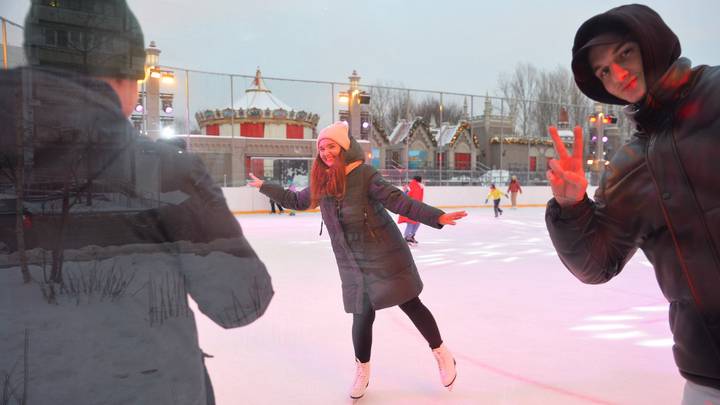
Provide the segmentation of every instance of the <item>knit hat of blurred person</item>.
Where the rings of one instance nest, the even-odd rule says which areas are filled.
[[[338,121],[321,130],[317,138],[317,145],[319,148],[320,141],[323,139],[330,139],[336,143],[346,151],[350,149],[350,140],[349,135],[348,124],[344,121]]]
[[[63,1],[32,0],[25,22],[24,37],[24,47],[29,65],[34,66],[55,68],[100,77],[143,79],[145,75],[145,52],[143,32],[136,18],[127,5],[125,0]]]

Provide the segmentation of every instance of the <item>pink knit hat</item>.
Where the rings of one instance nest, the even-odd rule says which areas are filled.
[[[343,121],[338,121],[321,130],[317,138],[317,146],[319,149],[319,144],[322,139],[330,139],[347,151],[350,147],[350,141],[348,132],[348,126],[347,122]]]

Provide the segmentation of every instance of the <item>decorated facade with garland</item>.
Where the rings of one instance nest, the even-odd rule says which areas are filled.
[[[434,167],[435,155],[437,148],[437,142],[427,122],[422,117],[418,117],[412,120],[401,119],[395,127],[389,137],[389,143],[386,148],[385,159],[385,167],[407,167],[412,170],[423,169],[430,169]]]

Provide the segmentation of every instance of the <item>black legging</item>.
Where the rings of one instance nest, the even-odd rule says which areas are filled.
[[[504,211],[499,207],[501,200],[499,199],[495,199],[494,201],[493,199],[493,205],[494,211],[496,218],[498,215],[498,213],[502,213]]]
[[[371,307],[369,298],[365,295],[364,300],[364,305],[363,312],[359,314],[353,314],[352,336],[356,359],[363,363],[370,361],[372,341],[372,326],[375,319],[375,310]],[[407,315],[429,344],[430,348],[435,349],[441,346],[442,341],[437,324],[432,314],[426,306],[420,300],[418,296],[398,306]]]

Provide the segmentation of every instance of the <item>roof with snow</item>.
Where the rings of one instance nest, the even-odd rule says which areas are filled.
[[[456,124],[452,124],[444,123],[438,130],[436,137],[437,141],[437,145],[440,147],[452,144],[456,138],[462,131],[466,129],[468,125],[463,122]]]
[[[399,120],[389,137],[389,142],[391,145],[395,145],[407,142],[408,139],[413,138],[413,139],[417,136],[416,132],[421,129],[425,129],[420,134],[424,133],[430,143],[434,145],[436,144],[435,138],[431,134],[430,128],[422,117],[417,117],[410,121],[403,119]]]
[[[390,144],[397,144],[402,142],[407,138],[410,131],[413,126],[414,121],[409,121],[405,119],[400,119],[389,137]]]

